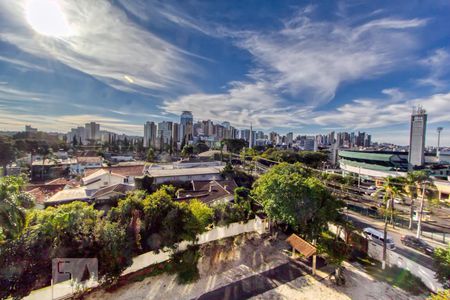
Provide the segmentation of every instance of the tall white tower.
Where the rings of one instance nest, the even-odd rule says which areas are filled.
[[[409,169],[412,169],[416,166],[423,166],[424,164],[425,139],[426,135],[426,131],[427,115],[425,109],[423,109],[421,105],[416,108],[418,109],[414,108],[411,116],[410,137],[409,155],[408,159],[409,163]]]
[[[437,148],[437,153],[436,151],[438,161],[440,161],[440,138],[441,132],[443,129],[443,127],[438,127],[437,130],[438,135]]]

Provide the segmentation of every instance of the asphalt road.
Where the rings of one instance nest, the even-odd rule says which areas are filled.
[[[412,248],[405,246],[401,243],[401,236],[406,234],[411,235],[415,235],[407,230],[399,228],[392,229],[389,225],[388,233],[394,240],[396,247],[394,251],[426,267],[433,269],[433,259],[430,257]],[[359,214],[351,212],[347,212],[347,216],[349,220],[351,220],[354,225],[359,228],[362,229],[366,227],[370,227],[374,228],[383,232],[384,225],[383,222],[359,215]],[[433,247],[444,247],[444,245],[427,239],[423,239]]]

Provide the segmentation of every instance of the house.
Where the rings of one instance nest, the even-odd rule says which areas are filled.
[[[86,187],[91,190],[98,190],[98,189],[118,184],[122,183],[134,185],[134,177],[126,175],[119,174],[107,169],[102,168],[83,178],[82,179],[82,185]]]
[[[177,200],[184,201],[188,201],[192,199],[197,199],[201,201],[206,204],[209,204],[221,202],[230,202],[234,200],[234,190],[238,187],[234,180],[213,180],[209,181],[191,181],[192,186],[192,190],[179,190],[177,194]]]
[[[81,201],[90,202],[91,196],[94,192],[91,190],[89,190],[85,187],[78,187],[76,188],[68,189],[64,189],[56,193],[44,202],[45,207],[58,205],[62,204],[66,204],[75,201]]]
[[[84,174],[86,169],[90,169],[101,168],[103,165],[103,158],[99,156],[81,156],[76,158],[77,162],[77,164],[72,166],[70,170],[71,174],[76,175],[82,175]]]
[[[121,165],[91,169],[85,169],[85,176],[82,180],[82,184],[87,186],[91,189],[97,189],[108,186],[117,184],[122,183],[130,185],[134,185],[134,178],[137,176],[142,176],[144,172],[144,164],[137,164],[135,165],[132,164],[128,165]]]
[[[75,183],[71,181],[64,178],[59,178],[43,184],[29,185],[26,187],[26,191],[33,196],[35,200],[36,208],[41,209],[39,208],[44,208],[44,204],[47,200],[60,191],[69,187],[74,187]]]
[[[170,169],[159,169],[149,168],[146,173],[154,179],[153,184],[157,185],[166,183],[175,182],[203,181],[220,180],[222,179],[221,171],[223,170],[223,166],[215,166],[211,167],[194,167],[190,168]]]
[[[77,160],[73,158],[63,159],[46,158],[45,160],[41,160],[43,159],[33,161],[31,167],[31,180],[36,182],[37,181],[44,181],[60,177],[64,177],[69,174],[71,169],[78,164]]]

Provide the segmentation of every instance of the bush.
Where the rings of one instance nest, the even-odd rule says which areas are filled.
[[[171,255],[171,259],[172,263],[168,274],[177,274],[177,282],[180,284],[185,284],[193,282],[199,279],[199,271],[197,265],[200,257],[199,246],[189,246],[187,250],[180,252],[175,253]]]

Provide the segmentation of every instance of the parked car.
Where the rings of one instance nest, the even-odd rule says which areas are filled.
[[[434,252],[434,248],[421,239],[414,236],[408,235],[406,235],[401,237],[401,241],[403,245],[413,248],[424,253],[428,255],[432,255]]]
[[[367,239],[376,243],[380,245],[383,245],[384,241],[384,233],[380,231],[370,227],[368,227],[363,229],[364,234]],[[396,248],[395,244],[391,236],[387,234],[386,245],[387,249],[392,250]]]

